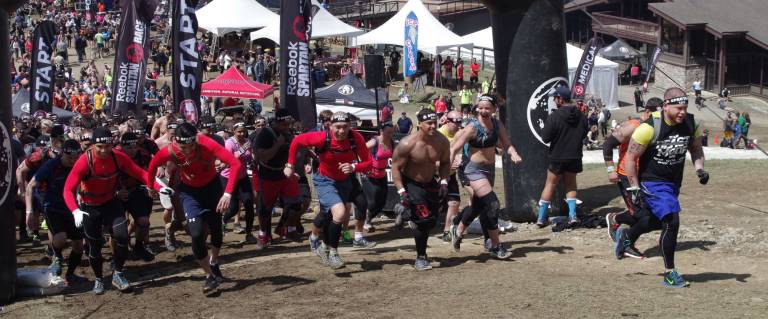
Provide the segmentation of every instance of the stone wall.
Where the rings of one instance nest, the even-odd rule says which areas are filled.
[[[657,68],[667,74],[665,75],[660,72],[655,72],[655,82],[653,86],[661,89],[665,89],[678,86],[673,82],[683,85],[686,91],[692,91],[692,84],[697,78],[703,81],[705,80],[705,66],[695,65],[681,66],[677,64],[663,61],[660,59],[657,63]],[[670,78],[674,79],[674,82]],[[702,81],[702,87],[704,84]]]

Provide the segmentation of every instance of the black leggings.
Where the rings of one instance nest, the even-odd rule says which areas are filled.
[[[677,244],[677,237],[680,222],[678,213],[667,214],[662,220],[651,214],[646,214],[638,219],[636,223],[630,228],[627,234],[631,242],[634,243],[640,235],[656,230],[661,230],[659,241],[659,245],[666,269],[671,269],[675,268],[674,261],[674,256]]]
[[[498,216],[499,202],[496,193],[492,192],[480,198],[476,197],[472,198],[471,210],[462,212],[461,222],[468,227],[476,217],[479,217],[484,234],[489,230],[498,230]]]
[[[362,177],[364,189],[363,190],[368,206],[369,217],[368,220],[373,218],[381,212],[385,206],[388,193],[388,183],[387,178],[378,178]]]
[[[126,218],[125,211],[119,200],[113,198],[111,201],[97,206],[83,205],[82,210],[89,215],[84,215],[83,222],[83,229],[89,249],[88,254],[92,270],[97,278],[103,278],[102,265],[102,255],[101,251],[106,241],[102,234],[103,228],[106,225],[114,243],[112,246],[114,262],[116,271],[122,271],[128,252],[129,237],[128,232],[128,223]]]
[[[222,223],[221,219],[217,213],[211,211],[207,211],[196,217],[188,219],[188,227],[192,240],[192,248],[194,257],[198,260],[204,259],[208,254],[208,250],[206,244],[207,235],[210,233],[211,241],[211,245],[216,248],[220,248],[223,242]]]
[[[354,220],[365,220],[367,215],[368,205],[364,191],[360,182],[356,176],[351,176],[352,186],[352,190],[350,198],[355,207],[354,214]]]
[[[230,202],[231,203],[229,208],[224,216],[224,221],[228,221],[239,212],[241,201],[245,211],[245,221],[246,225],[245,229],[246,233],[251,233],[253,228],[254,220],[254,210],[253,189],[250,180],[247,176],[238,180]],[[222,177],[222,185],[226,185],[227,179]],[[271,212],[269,212],[269,213],[271,217]]]

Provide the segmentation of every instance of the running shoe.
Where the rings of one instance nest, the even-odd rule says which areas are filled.
[[[124,276],[123,272],[118,271],[114,271],[113,273],[112,280],[112,285],[118,289],[119,291],[124,292],[130,289],[130,284],[128,280]]]
[[[455,225],[451,225],[450,230],[450,234],[451,244],[455,252],[459,252],[462,239],[462,235],[461,237],[457,232],[457,226]]]
[[[549,222],[546,220],[537,220],[536,225],[537,226],[540,228],[543,228],[549,225]]]
[[[31,239],[32,237],[32,245],[33,247],[37,247],[41,245],[41,239],[39,235],[40,234],[32,234]]]
[[[511,254],[503,245],[499,244],[499,246],[495,248],[491,248],[488,253],[493,257],[497,259],[507,259],[511,257]]]
[[[247,233],[245,236],[244,240],[241,241],[240,244],[253,244],[258,242],[257,238],[252,234],[251,233]]]
[[[569,218],[569,222],[568,222],[570,226],[576,225],[580,223],[580,221],[578,217],[571,217],[573,218]]]
[[[268,247],[270,242],[270,238],[268,236],[264,235],[258,235],[256,239],[256,248],[257,250],[261,250],[266,248]]]
[[[626,235],[627,230],[623,228],[619,228],[616,232],[616,239],[614,243],[614,254],[617,259],[623,259],[625,251],[631,244],[627,234]]]
[[[219,281],[214,277],[216,276],[209,276],[211,275],[207,276],[206,277],[203,287],[203,292],[206,293],[211,291],[215,289],[220,285]]]
[[[365,237],[361,237],[358,241],[358,239],[354,239],[353,242],[353,247],[358,248],[371,248],[376,247],[377,243],[373,241],[368,241]]]
[[[177,247],[176,246],[176,242],[173,233],[166,230],[165,237],[165,246],[167,251],[172,252],[176,251]]]
[[[315,250],[315,253],[320,259],[323,264],[328,264],[329,258],[329,251],[327,246],[323,243],[321,243],[319,247]]]
[[[673,271],[666,272],[664,277],[663,284],[668,287],[675,288],[682,288],[687,287],[691,284],[687,281],[685,281],[683,277],[675,270],[671,270]]]
[[[342,232],[341,243],[341,244],[346,245],[351,245],[353,242],[353,236],[351,231],[347,230],[346,230]]]
[[[443,242],[450,243],[451,241],[450,231],[445,231],[441,234],[443,235],[438,236]]]
[[[375,227],[372,225],[368,223],[365,223],[363,227],[365,231],[370,233],[375,232]]]
[[[234,227],[233,227],[235,235],[236,234],[243,234],[245,233],[245,229],[243,228],[239,222],[235,223],[234,222]]]
[[[611,241],[615,241],[616,231],[620,225],[615,220],[617,213],[609,213],[605,216],[607,228]]]
[[[417,256],[416,260],[415,261],[414,267],[417,271],[421,271],[428,270],[432,269],[431,263],[427,260],[426,256]]]
[[[329,266],[333,269],[338,269],[342,268],[346,265],[345,264],[343,260],[338,253],[339,252],[335,249],[331,249],[328,253],[327,262]]]
[[[210,264],[210,268],[217,281],[221,282],[226,280],[226,279],[223,275],[220,269],[220,264],[216,263],[217,264]]]
[[[310,237],[310,249],[312,253],[317,253],[317,250],[320,248],[321,242],[319,237],[315,239],[311,239]]]
[[[104,293],[105,291],[105,287],[102,278],[97,278],[94,283],[94,288],[93,286],[92,292],[97,295],[100,295]]]
[[[634,245],[629,245],[629,247],[626,247],[624,252],[624,256],[639,259],[643,259],[645,258],[644,254],[637,249]]]
[[[48,268],[49,268],[50,272],[57,276],[60,276],[62,272],[61,260],[57,257],[53,257],[52,263],[50,264]]]
[[[484,241],[484,248],[486,252],[490,252],[490,251],[492,248],[492,242],[490,238],[486,238]]]
[[[134,246],[133,252],[136,257],[146,262],[151,262],[155,258],[154,254],[144,245],[142,244],[138,244]]]

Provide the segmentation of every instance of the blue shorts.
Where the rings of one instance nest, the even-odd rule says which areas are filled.
[[[182,183],[177,187],[179,199],[183,207],[184,212],[187,219],[195,218],[206,212],[215,212],[219,201],[223,193],[223,188],[219,178],[214,178],[213,180],[203,187],[193,187]]]
[[[647,208],[661,221],[666,215],[671,214],[679,213],[681,210],[678,198],[679,194],[679,186],[671,182],[650,181],[646,182],[641,182],[643,194],[643,200]]]
[[[336,181],[328,177],[315,173],[312,177],[314,186],[319,200],[321,212],[326,212],[331,209],[334,205],[341,203],[346,203],[350,202],[351,194],[353,189],[353,185],[350,178],[348,178],[342,181]]]

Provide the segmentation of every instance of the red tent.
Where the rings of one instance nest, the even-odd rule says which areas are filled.
[[[273,86],[250,80],[235,67],[231,67],[217,78],[202,84],[201,96],[229,97],[253,99],[263,99],[273,93]]]

